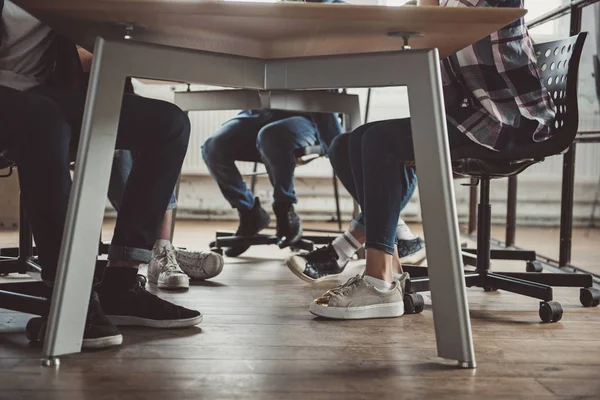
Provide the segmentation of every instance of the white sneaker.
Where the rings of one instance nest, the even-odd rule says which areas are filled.
[[[212,278],[218,275],[222,272],[224,263],[223,257],[217,253],[210,251],[189,251],[181,249],[175,249],[176,260],[181,268],[191,279],[198,280],[204,280]]]
[[[180,267],[177,261],[174,247],[170,244],[169,244],[161,249],[153,249],[152,259],[148,265],[148,271],[147,275],[150,282],[156,284],[161,289],[189,289],[189,278]]]
[[[404,314],[404,308],[402,282],[394,280],[392,288],[388,291],[383,291],[378,289],[361,277],[363,276],[358,275],[344,284],[330,290],[320,297],[313,301],[308,310],[313,314],[321,317],[333,319],[354,319],[387,318],[398,317]],[[405,280],[408,276],[403,274],[402,279]]]

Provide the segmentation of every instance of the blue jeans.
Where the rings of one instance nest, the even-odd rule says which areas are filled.
[[[401,210],[407,205],[416,187],[417,181],[414,167],[406,166],[406,163],[414,160],[410,119],[400,119],[374,122],[362,126],[351,133],[338,136],[331,144],[329,155],[333,167],[343,185],[359,204],[362,212],[355,223],[364,223],[366,230],[366,248],[373,248],[393,255],[396,238],[396,229]],[[462,134],[454,127],[448,124],[450,148],[466,145],[472,145],[471,141]]]
[[[236,118],[225,123],[217,132],[207,139],[202,148],[202,155],[211,175],[218,185],[223,195],[233,208],[240,210],[248,210],[254,207],[254,196],[245,183],[234,161],[263,162],[274,190],[273,197],[276,203],[295,204],[297,200],[294,188],[294,172],[296,165],[295,150],[316,144],[318,132],[312,121],[305,117],[297,116],[275,121],[267,124],[250,118]]]
[[[128,150],[115,150],[112,167],[108,192],[108,199],[117,212],[119,212],[121,208],[121,204],[127,182],[133,166],[134,160],[134,154]],[[172,210],[177,208],[177,201],[174,191],[170,198],[167,210]]]

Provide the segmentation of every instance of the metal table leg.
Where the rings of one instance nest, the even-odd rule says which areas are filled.
[[[441,82],[438,51],[429,51],[422,55],[415,66],[412,78],[408,88],[416,164],[419,178],[418,182],[425,239],[429,248],[435,248],[436,252],[428,253],[428,264],[438,352],[441,357],[458,360],[463,367],[475,368],[475,359],[462,265],[457,214],[456,208]]]

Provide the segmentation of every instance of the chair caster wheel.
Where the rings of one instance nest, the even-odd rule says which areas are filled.
[[[498,291],[498,288],[493,287],[489,286],[484,286],[483,288],[484,292],[494,292]]]
[[[548,302],[540,302],[539,315],[542,321],[546,323],[552,323],[560,321],[562,319],[563,311],[562,307],[560,303],[553,301]]]
[[[543,271],[543,267],[541,263],[539,261],[535,260],[536,261],[528,261],[526,265],[526,271],[529,272],[535,272],[539,273]]]
[[[404,302],[405,314],[418,314],[422,312],[424,308],[424,299],[420,294],[416,293],[404,293]]]
[[[45,319],[41,317],[34,317],[29,320],[26,326],[25,330],[27,339],[32,343],[39,343],[43,341],[43,335],[40,334],[43,327],[45,330]]]
[[[597,307],[600,303],[600,290],[593,288],[582,288],[580,291],[580,300],[581,304],[585,307]]]
[[[139,283],[141,287],[145,288],[147,284],[147,277],[143,275],[139,274],[138,274],[136,278],[137,282]]]
[[[216,248],[216,241],[213,241],[209,243],[209,248]]]
[[[222,248],[215,247],[211,247],[210,249],[212,253],[213,252],[222,256],[223,256],[224,253]]]

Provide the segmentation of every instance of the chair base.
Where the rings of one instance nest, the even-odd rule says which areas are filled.
[[[45,297],[48,293],[48,289],[43,282],[39,281],[29,282],[7,283],[0,284],[0,308],[41,316],[48,315],[50,305],[50,301]]]
[[[217,231],[215,241],[211,242],[209,246],[214,250],[220,252],[223,248],[235,246],[246,246],[269,245],[277,245],[278,239],[276,235],[259,234],[252,236],[235,236],[233,232],[225,231]],[[297,250],[314,251],[314,245],[329,245],[336,237],[324,236],[313,236],[303,235],[300,240],[289,246],[293,250]]]
[[[539,314],[543,322],[558,322],[562,316],[562,308],[559,303],[553,301],[553,287],[580,287],[580,302],[585,307],[597,307],[600,303],[600,290],[593,288],[593,278],[591,274],[570,273],[506,272],[476,271],[465,271],[465,283],[467,287],[481,287],[487,292],[501,290],[541,300]],[[408,296],[420,292],[429,291],[429,280],[427,267],[422,266],[406,265],[402,268],[412,276],[407,282],[405,289]]]

